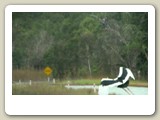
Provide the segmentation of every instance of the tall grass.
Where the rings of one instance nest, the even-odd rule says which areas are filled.
[[[12,76],[12,80],[15,81],[20,81],[18,80],[24,81],[28,80],[37,81],[47,81],[47,78],[48,76],[45,75],[43,70],[27,69],[17,69],[13,70]],[[77,85],[92,85],[94,84],[99,85],[100,83],[101,78],[100,77],[95,79],[94,78],[90,79],[92,78],[88,79],[82,79],[70,80],[72,79],[65,80],[61,80],[61,81],[56,79],[56,83],[61,84],[68,84],[68,80],[70,84]],[[148,86],[148,82],[145,80],[130,80],[130,85],[133,86]],[[51,78],[53,77],[51,76],[49,77]]]
[[[47,76],[45,75],[43,70],[28,69],[14,69],[12,72],[12,79],[13,81],[24,80],[46,80],[47,78]]]

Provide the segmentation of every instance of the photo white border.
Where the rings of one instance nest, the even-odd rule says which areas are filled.
[[[152,115],[155,111],[155,8],[151,5],[7,5],[5,11],[5,110],[6,114],[11,115]],[[148,95],[130,95],[132,96],[124,95],[105,96],[91,95],[12,95],[12,12],[148,12],[148,71]]]

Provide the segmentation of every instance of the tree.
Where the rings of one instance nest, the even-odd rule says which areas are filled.
[[[124,66],[128,67],[134,71],[134,73],[140,70],[144,77],[147,78],[148,58],[148,14],[143,12],[142,13],[126,12],[107,12],[109,13],[101,12],[103,13],[97,12],[93,13],[67,12],[62,13],[54,12],[40,12],[36,13],[32,12],[29,13],[25,12],[13,13],[12,32],[13,39],[12,43],[13,57],[13,69],[17,68],[29,68],[42,69],[46,66],[50,66],[54,68],[54,76],[63,79],[71,78],[75,79],[79,77],[114,76],[117,74],[119,66]]]

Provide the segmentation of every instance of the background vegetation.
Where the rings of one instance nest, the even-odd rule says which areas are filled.
[[[53,12],[45,13],[36,13],[32,12],[28,13],[24,12],[13,12],[12,15],[12,32],[12,50],[13,76],[13,80],[22,79],[31,79],[30,76],[34,77],[34,72],[40,71],[43,72],[43,70],[46,66],[50,66],[53,70],[52,77],[62,80],[63,79],[70,79],[93,78],[112,77],[116,77],[118,73],[120,66],[124,66],[130,68],[134,74],[137,79],[143,79],[147,81],[148,73],[148,14],[144,13],[136,12],[138,13],[130,12],[126,12],[122,13],[118,12],[104,13],[64,13],[57,13]],[[42,75],[37,75],[38,73],[35,73],[36,75],[33,79],[41,79],[45,77]],[[27,71],[33,71],[28,73]]]

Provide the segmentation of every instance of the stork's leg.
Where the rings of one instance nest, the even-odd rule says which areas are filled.
[[[135,94],[127,87],[126,89],[133,95]]]
[[[125,88],[127,89],[123,88],[124,91],[130,95],[134,95],[132,91],[127,87]]]
[[[127,94],[131,95],[129,91],[127,89],[123,88],[123,89]]]

